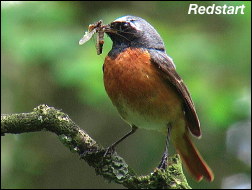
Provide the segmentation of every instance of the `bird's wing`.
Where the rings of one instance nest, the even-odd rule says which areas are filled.
[[[173,85],[184,102],[183,106],[187,124],[191,133],[197,137],[201,137],[200,123],[196,112],[195,107],[189,92],[183,81],[177,73],[175,69],[175,66],[171,58],[167,56],[167,54],[163,51],[152,50],[148,50],[151,56],[151,61],[164,75],[167,80],[168,83]]]

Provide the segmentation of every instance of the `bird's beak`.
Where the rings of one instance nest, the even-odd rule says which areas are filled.
[[[103,25],[104,29],[102,30],[106,33],[117,33],[118,31],[112,28],[111,29],[111,24],[106,24],[108,25]]]

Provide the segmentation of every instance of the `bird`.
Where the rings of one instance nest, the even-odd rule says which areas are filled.
[[[201,181],[203,178],[209,181],[213,181],[214,175],[210,168],[204,160],[191,140],[191,136],[201,137],[201,133],[200,124],[193,101],[185,84],[176,71],[176,67],[171,57],[167,56],[164,43],[161,37],[151,24],[142,18],[135,16],[127,15],[118,18],[106,26],[104,31],[112,41],[112,48],[105,58],[103,66],[103,78],[105,89],[114,106],[116,107],[122,119],[131,126],[131,131],[114,143],[107,150],[114,151],[116,146],[138,129],[145,129],[158,131],[167,135],[165,149],[163,156],[158,168],[167,168],[168,145],[170,140],[181,158],[189,172],[196,181]]]

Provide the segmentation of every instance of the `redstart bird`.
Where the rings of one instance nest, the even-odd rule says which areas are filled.
[[[191,97],[188,90],[183,81],[177,73],[172,59],[166,53],[164,43],[160,36],[157,32],[148,22],[141,18],[133,16],[124,16],[117,19],[105,27],[104,31],[111,39],[113,43],[112,48],[106,57],[103,67],[105,89],[113,104],[117,109],[121,116],[133,129],[110,147],[109,150],[113,150],[117,144],[140,128],[159,131],[167,134],[166,147],[165,152],[159,165],[159,168],[167,168],[168,143],[170,139],[184,162],[187,169],[198,182],[203,178],[209,181],[214,180],[214,175],[190,139],[190,133],[196,137],[201,137],[200,123]]]

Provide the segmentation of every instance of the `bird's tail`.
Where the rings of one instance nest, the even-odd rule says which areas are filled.
[[[177,151],[180,155],[185,164],[186,167],[190,173],[197,181],[201,181],[203,178],[203,177],[207,179],[209,181],[213,181],[214,177],[214,174],[201,156],[197,149],[192,142],[189,136],[188,131],[181,136],[176,136],[174,140],[173,138],[173,144],[174,144]]]

